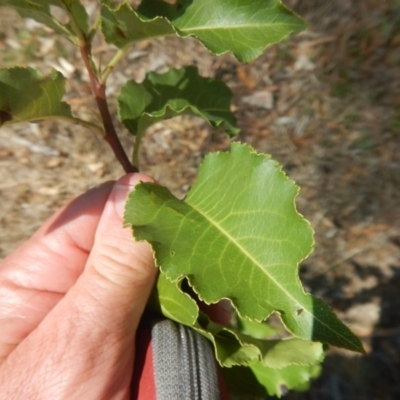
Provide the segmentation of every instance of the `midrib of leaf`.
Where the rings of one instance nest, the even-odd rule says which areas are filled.
[[[282,287],[266,270],[262,268],[262,264],[256,259],[241,245],[237,241],[235,238],[213,219],[202,212],[191,204],[190,204],[194,209],[197,212],[219,230],[229,240],[234,243],[237,248],[257,266],[264,272],[266,276],[270,278],[276,285],[278,287]],[[286,290],[282,288],[282,290],[288,297],[292,299],[299,304],[297,300],[293,297]]]
[[[333,329],[323,321],[314,316],[311,311],[308,310],[307,306],[303,305],[278,283],[266,270],[262,268],[262,264],[256,259],[242,246],[237,241],[232,235],[228,232],[216,221],[203,212],[194,205],[186,202],[188,204],[199,214],[215,227],[242,252],[246,256],[258,267],[264,272],[267,277],[291,299],[297,304],[309,315],[314,319],[319,322],[330,331],[336,334],[336,331]],[[345,340],[351,344],[353,344],[345,338]]]

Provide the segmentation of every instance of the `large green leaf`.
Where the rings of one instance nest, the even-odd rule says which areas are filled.
[[[141,40],[174,34],[183,37],[192,36],[198,38],[213,54],[220,54],[231,51],[239,60],[247,62],[257,58],[269,44],[278,42],[291,33],[306,29],[303,21],[289,10],[278,0],[182,0],[174,4],[169,4],[159,0],[143,0],[141,4],[137,10],[133,9],[128,2],[124,2],[115,9],[109,5],[109,1],[102,1],[102,22],[103,32],[108,42],[122,48]]]
[[[67,103],[61,101],[65,91],[65,79],[60,72],[53,70],[50,75],[44,76],[38,71],[32,68],[15,67],[7,69],[0,69],[0,125],[22,122],[35,121],[47,118],[72,118],[70,107]]]
[[[153,0],[144,0],[140,12],[149,17],[154,17],[162,12],[171,22],[180,36],[193,36],[197,38],[214,54],[220,54],[230,51],[241,61],[248,62],[258,57],[268,45],[278,42],[291,33],[306,29],[303,21],[284,6],[280,0],[180,0],[182,8],[177,7],[175,13],[173,8],[159,10],[157,2],[153,4]]]
[[[73,37],[79,36],[80,31],[81,33],[86,34],[88,30],[87,18],[88,18],[85,8],[82,5],[79,0],[51,0],[47,1],[35,0],[0,0],[0,6],[8,6],[14,9],[24,18],[31,18],[47,26],[52,29],[57,33],[62,35],[73,41]],[[52,15],[50,6],[55,6],[61,8],[66,11],[70,21],[65,24]]]
[[[265,319],[273,312],[278,312],[288,330],[298,337],[362,352],[362,344],[322,301],[304,292],[298,276],[298,263],[309,254],[313,246],[312,230],[306,220],[297,213],[294,203],[299,188],[282,171],[277,163],[268,156],[255,153],[249,146],[233,142],[230,153],[216,153],[208,155],[200,169],[198,178],[184,201],[178,200],[165,188],[152,183],[141,183],[130,195],[125,216],[125,221],[133,226],[136,239],[150,242],[155,253],[156,263],[172,282],[185,277],[201,299],[207,303],[214,303],[223,298],[230,299],[240,316],[260,321]]]
[[[150,19],[140,15],[132,8],[128,2],[121,3],[119,7],[115,9],[111,7],[103,2],[101,9],[102,30],[107,42],[121,48],[125,47],[141,40],[153,38],[166,35],[175,34],[175,30],[167,19],[156,16]]]

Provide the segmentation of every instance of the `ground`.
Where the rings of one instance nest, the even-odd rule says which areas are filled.
[[[115,113],[114,98],[120,84],[128,78],[141,80],[147,71],[165,71],[168,67],[196,64],[203,75],[222,78],[234,92],[233,106],[241,132],[239,138],[278,160],[301,188],[296,204],[315,229],[315,253],[301,264],[300,274],[306,288],[326,301],[363,341],[366,351],[362,356],[336,350],[329,351],[321,378],[313,382],[310,391],[302,394],[288,393],[287,399],[360,400],[393,400],[400,397],[400,0],[350,2],[346,0],[286,0],[287,4],[294,8],[309,24],[308,31],[270,47],[257,61],[242,66],[231,56],[214,57],[194,40],[164,39],[153,42],[143,42],[132,50],[110,78],[109,88],[111,107]],[[106,180],[119,178],[123,172],[105,143],[93,133],[79,127],[47,120],[37,125],[24,125],[0,129],[0,257],[4,257],[22,242],[55,210],[71,198]],[[227,149],[230,141],[223,132],[213,130],[200,120],[183,116],[152,128],[146,138],[140,158],[142,171],[151,175],[179,196],[183,196],[195,178],[198,166],[206,152]],[[3,8],[0,12],[0,65],[28,64],[46,70],[53,66],[69,77],[67,100],[78,115],[93,118],[93,101],[79,55],[66,43],[30,21],[24,23],[12,12]],[[100,39],[93,48],[96,59],[106,61],[112,52]],[[123,143],[130,151],[131,139],[122,126],[116,122]]]

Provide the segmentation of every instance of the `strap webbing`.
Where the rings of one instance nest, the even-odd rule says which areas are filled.
[[[220,400],[220,395],[216,363],[211,346],[208,340],[192,329],[167,319],[155,323],[152,330],[153,361],[157,400]]]

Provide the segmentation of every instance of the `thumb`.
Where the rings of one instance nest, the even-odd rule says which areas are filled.
[[[107,201],[96,231],[94,245],[90,253],[84,272],[78,280],[71,294],[80,307],[81,295],[86,299],[88,293],[94,302],[90,307],[97,307],[101,313],[108,309],[112,311],[111,318],[115,319],[119,312],[125,313],[130,311],[129,325],[133,329],[137,326],[153,286],[157,271],[155,267],[151,250],[149,244],[142,242],[135,242],[130,227],[122,228],[122,221],[124,208],[128,195],[132,188],[141,181],[152,181],[150,177],[140,174],[128,174],[116,182]]]

